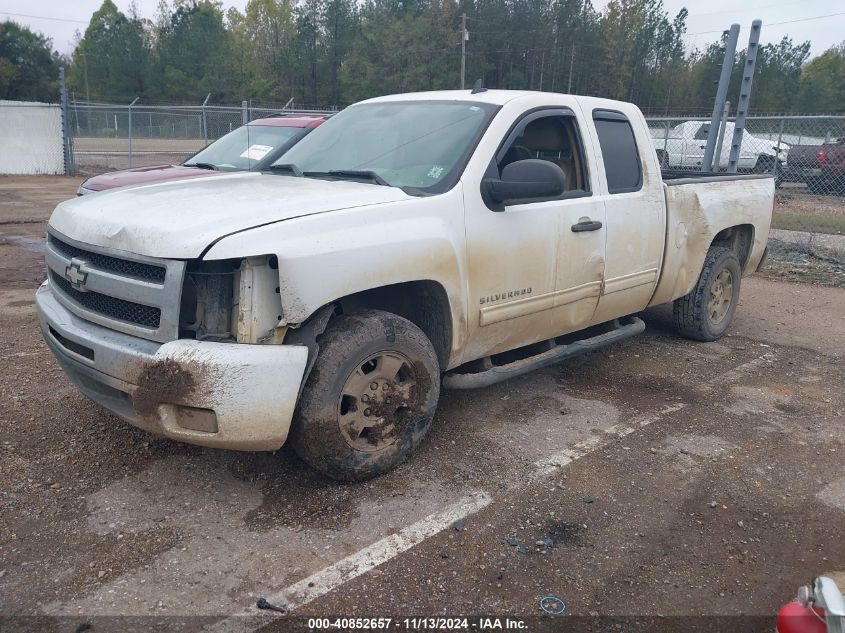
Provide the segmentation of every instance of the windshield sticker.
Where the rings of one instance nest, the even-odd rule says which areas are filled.
[[[438,179],[443,175],[444,167],[436,165],[430,169],[428,173],[428,177],[434,179]]]
[[[252,160],[261,160],[269,152],[274,148],[271,146],[257,144],[253,144],[239,156],[242,158],[246,158]]]

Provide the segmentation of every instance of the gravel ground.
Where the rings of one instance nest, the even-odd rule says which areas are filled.
[[[314,474],[285,449],[275,454],[246,454],[184,446],[131,428],[79,395],[70,385],[40,339],[31,297],[43,274],[40,236],[54,202],[73,194],[79,180],[0,178],[0,348],[10,370],[0,386],[0,614],[23,629],[72,631],[78,624],[93,623],[93,630],[129,630],[130,621],[96,619],[108,616],[137,616],[140,630],[195,630],[225,615],[253,612],[258,596],[285,604],[295,583],[315,577],[313,599],[300,601],[294,615],[377,616],[486,614],[536,617],[541,596],[560,595],[571,616],[761,616],[742,630],[772,630],[772,614],[816,573],[845,571],[845,547],[840,530],[845,514],[845,392],[845,289],[751,277],[744,279],[741,304],[730,334],[717,343],[699,344],[677,338],[665,307],[646,312],[647,332],[637,339],[481,391],[445,392],[431,434],[413,459],[388,475],[364,484],[338,484]],[[359,575],[317,591],[330,570],[469,497],[482,494],[486,506]],[[250,624],[284,632],[305,624],[271,613]],[[668,630],[665,621],[639,630]]]

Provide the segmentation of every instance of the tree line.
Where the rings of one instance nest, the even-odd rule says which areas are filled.
[[[133,9],[126,15],[110,0],[102,2],[67,60],[52,51],[50,40],[10,21],[0,23],[0,98],[55,100],[57,67],[68,66],[68,85],[77,100],[127,102],[139,96],[145,103],[200,103],[211,93],[213,103],[235,103],[248,98],[257,103],[340,106],[368,97],[399,92],[459,88],[460,81],[462,25],[466,14],[466,76],[468,88],[479,77],[487,87],[572,92],[632,101],[649,113],[703,113],[710,110],[725,49],[721,38],[700,49],[686,46],[688,11],[670,17],[660,0],[612,0],[601,13],[587,0],[249,0],[243,13],[213,0],[162,0],[156,18],[144,20]],[[782,41],[760,47],[751,106],[752,113],[845,113],[845,43],[809,60],[810,42]],[[737,95],[745,55],[743,50],[736,58],[730,95]]]

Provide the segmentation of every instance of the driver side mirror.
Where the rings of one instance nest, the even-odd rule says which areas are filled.
[[[509,164],[502,170],[501,179],[483,179],[482,184],[482,195],[486,201],[494,203],[497,211],[504,210],[503,203],[508,201],[537,199],[542,198],[554,198],[562,194],[566,189],[566,176],[560,167],[548,161],[537,159],[524,159]]]

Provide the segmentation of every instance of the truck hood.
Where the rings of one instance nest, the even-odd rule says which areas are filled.
[[[78,197],[58,204],[50,219],[49,226],[70,238],[84,243],[123,250],[153,257],[185,259],[198,257],[210,244],[221,237],[258,226],[313,214],[400,201],[410,198],[401,189],[356,182],[327,180],[257,173],[239,173],[211,178],[200,178],[187,181],[155,183]]]

